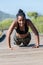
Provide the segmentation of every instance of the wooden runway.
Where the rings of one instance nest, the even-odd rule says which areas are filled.
[[[31,43],[30,41],[30,46],[24,47],[23,46],[19,47],[16,45],[11,44],[13,45],[11,46],[14,46],[15,49],[14,50],[8,49],[6,43],[6,39],[2,42],[0,42],[0,65],[43,65],[43,37],[40,36],[40,47],[38,48],[32,48],[33,42],[34,41],[35,41],[33,37],[32,38]],[[13,42],[13,41],[12,40],[12,42]]]

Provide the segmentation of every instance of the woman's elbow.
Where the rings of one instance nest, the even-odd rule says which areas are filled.
[[[37,30],[35,34],[35,35],[39,36],[39,32]]]

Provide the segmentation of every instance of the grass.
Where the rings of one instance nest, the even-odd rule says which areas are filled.
[[[31,19],[33,23],[37,29],[39,33],[43,33],[43,16],[38,16],[36,19],[34,18]]]
[[[4,20],[0,22],[0,30],[3,30],[8,29],[11,24],[13,20],[11,19],[6,19],[8,20]]]

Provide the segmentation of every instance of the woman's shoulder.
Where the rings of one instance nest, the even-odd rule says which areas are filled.
[[[17,27],[17,20],[16,19],[14,20],[13,21],[12,23],[11,26],[16,27]]]
[[[17,19],[14,19],[13,22],[16,23],[17,23]]]
[[[31,22],[31,20],[30,19],[26,19],[27,24],[30,24]]]
[[[30,19],[26,19],[26,21],[30,22],[31,20]]]
[[[17,24],[17,19],[13,20],[13,22],[16,26]]]

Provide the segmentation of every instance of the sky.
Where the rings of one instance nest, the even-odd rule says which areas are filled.
[[[25,13],[34,11],[39,13],[42,14],[43,14],[43,0],[0,0],[0,11],[1,11],[11,14],[16,15],[19,9],[22,9]]]

